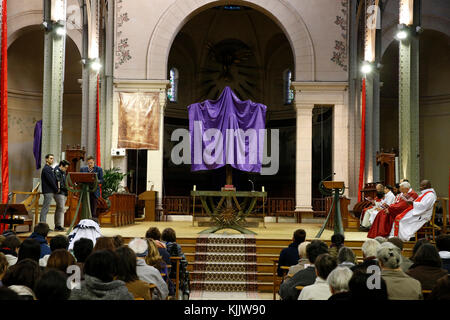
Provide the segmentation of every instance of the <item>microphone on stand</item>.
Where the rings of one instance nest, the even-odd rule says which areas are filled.
[[[252,188],[251,192],[254,192],[254,185],[253,181],[249,179],[248,181],[251,182],[252,186]]]

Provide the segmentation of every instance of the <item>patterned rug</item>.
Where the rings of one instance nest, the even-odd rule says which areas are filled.
[[[190,299],[208,299],[235,300],[258,299],[257,288],[256,238],[252,235],[218,234],[209,234],[207,235],[199,235],[197,239],[194,269],[191,275],[191,294]]]

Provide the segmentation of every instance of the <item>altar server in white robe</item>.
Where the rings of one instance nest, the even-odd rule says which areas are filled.
[[[374,206],[367,209],[361,221],[361,226],[364,228],[370,228],[370,227],[375,219],[377,214],[383,209],[387,208],[389,205],[393,204],[395,200],[395,196],[389,188],[385,187],[381,184],[377,184],[376,189],[377,187],[377,197],[374,202]]]
[[[391,236],[399,237],[402,241],[407,241],[414,236],[417,231],[426,223],[431,219],[434,204],[437,198],[435,190],[431,187],[431,183],[427,180],[423,180],[420,184],[420,190],[422,191],[418,198],[412,203],[413,206],[407,209],[401,214],[396,217],[391,233]]]
[[[392,187],[390,186],[385,186],[384,189],[385,195],[381,202],[381,209],[377,208],[377,210],[371,210],[369,213],[369,222],[370,226],[372,225],[377,215],[381,210],[386,208],[390,206],[391,204],[395,203],[396,197],[393,193],[392,191]]]

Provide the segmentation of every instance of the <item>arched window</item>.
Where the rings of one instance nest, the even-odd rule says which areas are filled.
[[[177,102],[178,86],[178,84],[179,74],[177,69],[173,67],[173,68],[170,69],[169,76],[170,84],[171,86],[168,91],[168,98],[170,102]]]
[[[284,89],[284,98],[285,104],[291,104],[294,98],[294,90],[291,89],[292,75],[292,73],[290,69],[286,69],[283,73]]]

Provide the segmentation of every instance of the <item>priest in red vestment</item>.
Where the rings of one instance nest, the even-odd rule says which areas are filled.
[[[378,236],[386,237],[390,234],[395,218],[411,205],[408,201],[413,201],[418,197],[417,193],[413,190],[408,182],[402,182],[400,185],[400,192],[397,196],[393,204],[382,210],[378,213],[371,227],[367,236],[369,238],[374,238]]]

